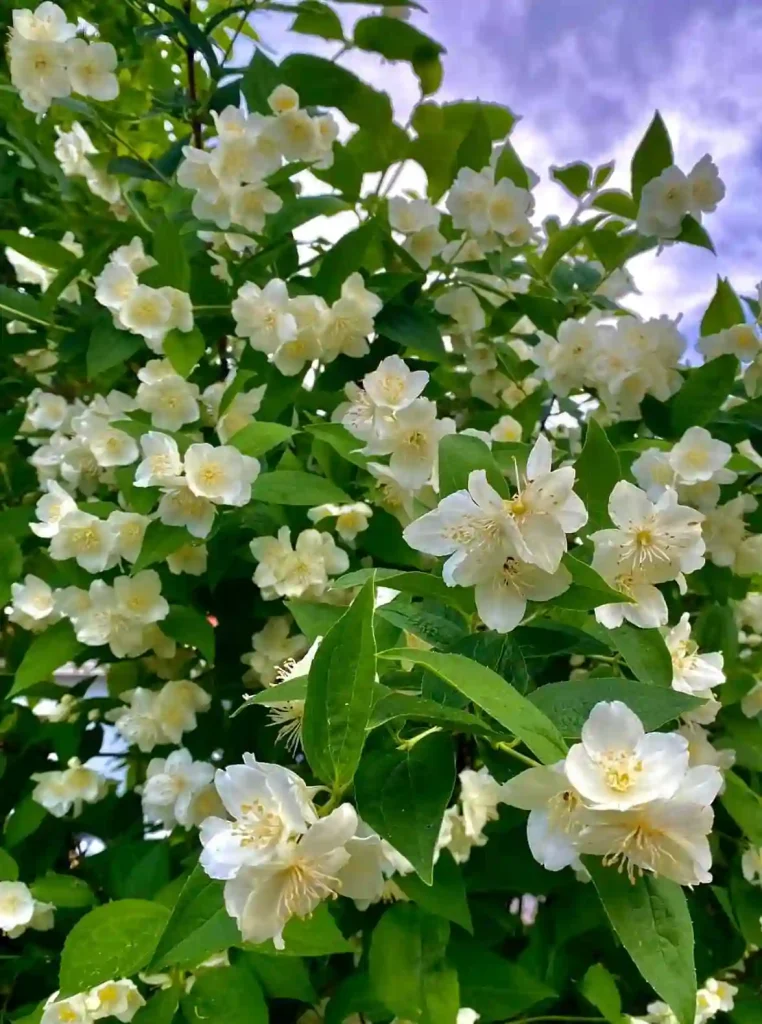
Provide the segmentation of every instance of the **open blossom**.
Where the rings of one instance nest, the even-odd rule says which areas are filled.
[[[197,714],[206,712],[212,703],[209,695],[197,684],[189,680],[172,680],[156,691],[140,687],[121,693],[120,698],[128,705],[107,712],[105,717],[114,724],[123,737],[130,743],[135,743],[142,752],[149,753],[156,745],[169,743],[180,744],[185,732],[193,731],[197,725]]]
[[[591,566],[608,584],[611,588],[618,591],[628,601],[601,605],[595,607],[595,617],[599,623],[609,629],[616,629],[626,621],[638,627],[647,629],[666,625],[668,620],[668,610],[665,599],[653,580],[659,581],[659,565],[654,572],[650,563],[636,563],[628,559],[623,559],[621,549],[618,545],[597,542]]]
[[[527,841],[534,858],[548,870],[559,871],[566,867],[579,864],[579,852],[575,843],[584,825],[584,802],[566,776],[563,761],[554,765],[528,769],[503,784],[500,790],[500,799],[508,805],[530,811],[527,823]]]
[[[470,287],[461,286],[447,291],[436,299],[435,306],[437,311],[449,317],[454,321],[455,333],[463,335],[467,340],[486,327],[486,317],[482,306],[476,294]]]
[[[160,431],[179,431],[185,425],[199,419],[199,388],[176,373],[169,360],[151,360],[138,372],[139,384],[136,395],[137,406],[151,415],[152,425]]]
[[[312,913],[322,900],[335,897],[339,889],[338,875],[350,860],[347,844],[357,831],[357,814],[351,805],[343,804],[315,823],[296,841],[283,843],[272,858],[243,868],[225,886],[225,903],[229,914],[235,918],[245,940],[257,943],[272,939],[277,950],[284,948],[283,929],[292,917],[305,917]]]
[[[107,794],[107,784],[105,779],[96,771],[80,763],[77,758],[71,758],[66,769],[34,774],[31,779],[37,783],[31,797],[56,817],[62,817],[72,810],[75,817],[81,815],[84,803],[92,804],[102,799]]]
[[[216,513],[216,505],[210,500],[194,493],[182,479],[165,491],[157,508],[159,520],[166,525],[185,527],[192,536],[201,539],[206,538],[210,533]]]
[[[200,863],[211,878],[232,879],[244,868],[266,863],[290,839],[304,834],[317,819],[308,788],[298,775],[278,765],[259,763],[252,754],[244,754],[244,764],[232,765],[215,773],[215,786],[231,820],[212,816],[202,823],[200,836],[203,847]]]
[[[702,427],[695,426],[688,429],[669,454],[669,463],[679,481],[688,484],[715,479],[723,483],[733,482],[736,474],[730,473],[729,478],[725,478],[720,475],[732,454],[732,447],[725,442],[713,439],[710,433]]]
[[[687,742],[677,734],[646,733],[638,717],[621,701],[596,704],[582,730],[582,742],[571,747],[565,763],[566,776],[582,798],[599,809],[624,810],[653,800],[669,798],[675,794],[688,768]]]
[[[250,545],[252,553],[259,563],[253,578],[262,591],[264,600],[273,600],[279,597],[321,596],[328,584],[329,575],[335,575],[348,571],[349,561],[347,554],[336,546],[330,534],[311,530],[302,531],[292,548],[289,528],[284,526],[279,531],[277,537],[265,537],[255,538]]]
[[[53,927],[53,917],[54,905],[37,900],[27,885],[21,881],[2,880],[0,884],[0,931],[9,938],[14,939],[19,937],[28,929],[47,931]]]
[[[11,583],[11,610],[9,621],[15,622],[24,628],[36,631],[45,629],[58,618],[53,590],[45,581],[32,574],[27,574],[22,582]]]
[[[670,630],[665,639],[672,660],[673,670],[672,688],[676,690],[704,697],[710,697],[712,688],[725,682],[725,676],[723,670],[723,655],[717,652],[713,653],[699,654],[696,642],[691,639],[689,614],[687,612],[682,615],[678,624]]]
[[[342,286],[340,298],[332,305],[325,315],[321,337],[323,361],[329,363],[342,354],[359,359],[370,351],[368,337],[374,330],[374,319],[381,310],[384,303],[379,297],[367,289],[362,275],[358,272],[350,275]]]
[[[249,666],[252,675],[264,686],[270,686],[275,683],[280,666],[304,654],[308,646],[307,638],[300,633],[290,636],[291,618],[286,615],[269,618],[263,628],[252,636],[252,651],[242,657],[242,661]]]
[[[308,518],[315,523],[322,521],[328,518],[336,518],[336,531],[343,541],[348,544],[353,544],[359,534],[367,529],[374,510],[365,502],[358,502],[353,504],[341,505],[325,504],[308,510]]]
[[[143,458],[136,469],[134,483],[135,487],[164,486],[172,486],[183,473],[183,464],[176,441],[168,435],[154,431],[148,431],[141,437],[140,442]]]
[[[762,847],[756,847],[752,846],[745,850],[742,856],[741,863],[742,871],[745,879],[751,884],[762,887]]]
[[[49,551],[51,559],[58,560],[74,558],[81,567],[92,573],[102,572],[115,562],[114,543],[114,533],[108,523],[89,513],[77,510],[67,513],[60,521],[58,532],[52,537]]]
[[[386,423],[383,430],[370,439],[362,451],[363,455],[390,455],[390,468],[396,479],[405,487],[415,491],[428,482],[436,468],[439,442],[444,435],[455,433],[455,422],[450,419],[437,419],[437,405],[429,399],[419,398],[397,412],[393,419]]]
[[[128,979],[106,981],[88,991],[85,997],[86,1007],[91,1019],[96,1021],[108,1017],[114,1017],[124,1024],[128,1024],[140,1008],[145,1005],[145,1001],[134,982]]]
[[[182,748],[172,752],[166,759],[154,758],[148,764],[145,784],[141,795],[144,817],[148,822],[159,822],[166,828],[172,828],[176,823],[188,828],[199,823],[193,820],[193,801],[196,794],[213,781],[214,767],[206,762],[194,762],[190,753]]]
[[[236,332],[238,336],[248,338],[252,346],[256,350],[271,354],[276,352],[280,345],[294,340],[297,336],[298,330],[296,320],[290,308],[290,300],[285,282],[274,278],[262,289],[250,282],[242,285],[232,306],[232,313],[236,323]]]
[[[195,495],[220,505],[243,506],[251,500],[251,487],[259,473],[260,465],[257,459],[244,455],[237,449],[231,446],[214,446],[207,444],[191,444],[185,453],[184,462],[187,485]]]

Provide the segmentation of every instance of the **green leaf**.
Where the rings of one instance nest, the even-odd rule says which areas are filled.
[[[732,391],[739,364],[735,356],[724,354],[705,363],[701,366],[690,370],[685,381],[671,402],[671,426],[676,436],[681,434],[691,426],[701,426],[711,421]]]
[[[443,47],[410,23],[381,16],[360,19],[356,24],[354,31],[354,44],[362,50],[378,53],[390,61],[406,61],[410,63],[421,81],[423,96],[435,92],[441,80],[441,64],[439,57],[444,51]]]
[[[205,616],[194,608],[183,605],[171,605],[169,615],[159,624],[162,632],[184,645],[196,648],[208,663],[213,664],[215,660],[215,638],[214,629]]]
[[[160,182],[164,180],[160,171],[155,165],[146,161],[124,156],[120,156],[113,159],[108,163],[107,170],[110,175],[123,175],[141,179]]]
[[[376,127],[392,119],[392,107],[388,96],[371,88],[353,73],[325,58],[309,54],[291,54],[280,65],[281,80],[299,93],[302,106],[320,106],[335,107],[342,111],[349,120],[359,125]]]
[[[720,798],[725,809],[739,827],[744,835],[756,846],[762,846],[762,798],[750,788],[736,772],[729,771],[724,773],[725,788]]]
[[[620,190],[608,190],[598,194],[592,204],[593,208],[602,210],[627,220],[635,220],[637,216],[637,205],[629,194]]]
[[[98,907],[81,918],[68,934],[61,954],[60,985],[62,996],[84,991],[110,979],[132,976],[148,964],[169,916],[169,911],[161,905],[144,900],[119,900]]]
[[[241,88],[250,110],[267,115],[273,114],[267,100],[274,90],[281,82],[281,75],[278,67],[261,49],[257,49],[241,80]]]
[[[542,981],[535,977],[519,964],[506,959],[476,942],[459,940],[451,947],[453,960],[458,971],[461,987],[461,1003],[479,1013],[483,1021],[502,1020],[520,1013],[543,1001],[556,998],[558,994]]]
[[[0,848],[0,881],[16,881],[19,876],[19,869],[16,860],[4,849]]]
[[[702,336],[712,335],[732,326],[745,323],[745,316],[740,300],[730,284],[729,279],[718,276],[715,293],[701,321],[700,332]]]
[[[579,198],[589,191],[591,187],[592,168],[589,164],[581,162],[575,162],[563,166],[550,168],[551,178],[561,184],[572,196]]]
[[[374,221],[366,221],[363,225],[344,235],[331,247],[321,259],[320,268],[314,279],[314,290],[329,302],[335,301],[339,296],[343,283],[355,272],[363,266],[368,248],[376,233]]]
[[[62,620],[35,636],[15,674],[14,682],[9,695],[13,696],[41,682],[51,679],[55,671],[66,663],[75,659],[85,648],[76,638],[71,623],[66,620]]]
[[[17,252],[31,260],[46,267],[58,270],[63,268],[75,261],[75,255],[58,242],[35,235],[31,237],[8,230],[0,230],[0,244],[8,246]]]
[[[345,611],[343,607],[321,603],[295,600],[285,602],[287,608],[294,618],[299,629],[311,643],[319,636],[324,637],[343,615]]]
[[[695,219],[692,215],[686,214],[682,221],[680,234],[676,237],[675,241],[684,242],[699,247],[707,249],[713,253],[717,253],[708,233],[701,223]]]
[[[608,510],[608,503],[611,492],[618,481],[622,478],[622,474],[618,455],[603,429],[596,421],[591,419],[588,423],[584,446],[575,464],[576,475],[575,490],[587,507],[589,519],[586,530],[592,532],[611,525]]]
[[[543,763],[551,764],[566,756],[566,745],[555,725],[533,704],[500,676],[488,668],[460,655],[410,649],[401,649],[379,653],[380,658],[410,661],[433,672],[485,711],[529,747]]]
[[[119,365],[124,365],[140,350],[144,349],[144,341],[141,337],[116,328],[111,321],[101,321],[93,328],[88,346],[86,358],[88,380],[93,380],[103,373]]]
[[[425,884],[417,874],[398,876],[394,879],[404,893],[424,911],[437,915],[457,924],[468,932],[472,932],[473,927],[461,868],[453,859],[448,850],[443,850],[434,868],[433,881],[431,885]]]
[[[480,438],[465,434],[452,434],[441,438],[439,445],[440,484],[440,496],[443,497],[455,491],[468,488],[468,479],[471,472],[478,469],[485,469],[488,482],[502,497],[509,497],[508,485],[491,451]]]
[[[569,571],[573,580],[572,586],[554,601],[557,607],[581,610],[590,610],[605,604],[614,603],[628,603],[624,595],[610,587],[597,572],[588,565],[570,554],[565,554],[563,558],[563,564]]]
[[[643,186],[674,163],[673,152],[670,137],[661,115],[657,111],[633,156],[631,166],[631,191],[635,203],[639,204]]]
[[[10,815],[5,822],[4,829],[6,845],[11,849],[18,845],[34,833],[48,816],[46,810],[29,795],[18,802]]]
[[[11,536],[0,533],[0,606],[7,604],[11,597],[11,586],[20,579],[23,571],[23,553],[18,543]]]
[[[506,139],[500,150],[500,154],[497,161],[494,180],[498,181],[506,176],[518,187],[529,190],[530,182],[528,173],[510,141]]]
[[[54,326],[43,305],[31,296],[0,284],[0,316],[9,319],[19,319],[49,328]]]
[[[321,903],[309,917],[302,919],[293,917],[284,928],[283,936],[285,945],[284,951],[276,951],[271,941],[264,943],[245,947],[259,953],[270,955],[302,957],[325,956],[338,953],[354,953],[354,945],[344,938],[329,910],[327,903]]]
[[[455,765],[451,739],[442,732],[425,737],[408,749],[377,750],[367,751],[362,758],[355,779],[355,794],[359,812],[362,818],[411,862],[427,886],[432,882],[434,853],[443,817],[455,784]]]
[[[375,579],[370,578],[347,611],[326,635],[317,651],[310,670],[303,722],[303,747],[310,766],[317,776],[332,786],[333,792],[339,792],[351,782],[359,763],[373,701],[376,650],[373,623],[375,596]]]
[[[296,957],[276,957],[250,951],[242,954],[239,961],[255,973],[267,996],[272,999],[289,999],[312,1004],[319,1003],[319,997],[310,978],[308,962]]]
[[[486,118],[479,107],[476,111],[468,132],[461,142],[456,154],[455,163],[456,174],[461,168],[467,167],[479,171],[489,164],[492,151],[492,142]]]
[[[329,445],[343,458],[355,465],[364,469],[369,461],[368,457],[358,454],[358,450],[364,446],[362,442],[349,433],[341,423],[315,423],[305,428],[307,432],[312,434]]]
[[[459,641],[465,633],[465,623],[445,614],[445,610],[431,610],[420,603],[412,603],[402,599],[397,599],[378,609],[378,615],[397,628],[411,633],[432,646],[449,648]]]
[[[444,357],[445,350],[438,324],[432,316],[419,308],[408,305],[386,305],[375,319],[375,327],[378,334],[388,338],[407,348],[411,352],[424,358],[433,357],[437,359]]]
[[[327,503],[344,503],[352,501],[346,493],[329,481],[314,474],[296,470],[280,470],[260,475],[252,486],[252,500],[282,505],[307,506],[315,506]]]
[[[587,631],[618,651],[639,681],[664,687],[671,687],[673,675],[672,661],[662,635],[658,629],[642,629],[626,623],[615,629],[606,629],[596,623],[586,627]]]
[[[134,1024],[172,1024],[179,1005],[179,993],[177,987],[172,987],[158,991],[148,999],[145,1006],[140,1008],[133,1019]]]
[[[183,1012],[187,1021],[205,1021],[211,1024],[267,1024],[269,1017],[267,1007],[261,987],[251,971],[237,964],[229,967],[224,967],[199,973],[191,990],[182,1000]]]
[[[540,260],[540,264],[543,274],[548,275],[553,269],[561,258],[573,249],[590,230],[587,225],[572,225],[555,231],[548,239],[547,245]]]
[[[192,871],[181,892],[155,950],[152,962],[152,970],[160,970],[170,966],[175,966],[190,969],[197,966],[214,953],[240,943],[241,939],[236,922],[226,911],[223,896],[224,883],[209,878],[198,863]]]
[[[256,457],[264,454],[273,448],[288,441],[298,431],[279,423],[266,423],[257,421],[247,425],[235,433],[227,443],[246,455]]]
[[[701,707],[704,702],[697,698],[671,689],[642,682],[619,678],[592,678],[581,680],[572,680],[544,685],[531,693],[528,699],[539,708],[555,723],[562,735],[568,738],[579,738],[581,729],[597,702],[618,700],[623,702],[638,715],[647,731],[654,731],[683,714]]]
[[[372,933],[369,956],[369,969],[373,989],[390,1011],[400,1018],[419,1021],[423,1024],[455,1024],[460,1003],[457,975],[447,959],[447,947],[451,927],[445,920],[425,913],[413,904],[398,903],[386,911]]]
[[[352,208],[347,202],[338,196],[331,195],[302,196],[284,204],[279,212],[271,216],[268,221],[268,232],[272,237],[277,238],[290,232],[319,216],[332,216]]]
[[[739,928],[747,944],[758,946],[762,945],[762,889],[747,882],[742,873],[740,862],[734,866],[730,876],[729,893],[733,911],[737,919]]]
[[[598,963],[591,966],[586,972],[579,984],[580,991],[584,998],[599,1010],[610,1024],[620,1024],[622,1016],[621,998],[614,978],[602,964]]]
[[[610,922],[642,976],[672,1009],[681,1024],[693,1024],[696,1007],[696,978],[693,949],[694,945],[693,926],[683,890],[677,883],[646,874],[631,882],[626,873],[604,866],[596,858],[584,857],[585,862]]]
[[[308,0],[305,3],[301,3],[297,9],[297,16],[292,25],[290,30],[303,34],[320,36],[325,39],[343,41],[344,37],[341,21],[334,11],[327,4],[312,0]]]
[[[163,562],[171,555],[188,544],[200,543],[183,527],[168,526],[158,520],[153,520],[147,527],[139,555],[132,569],[133,574],[141,571],[157,563]]]
[[[206,347],[206,342],[203,335],[198,327],[194,327],[190,332],[183,332],[176,329],[172,330],[166,337],[163,344],[164,355],[168,358],[174,369],[180,376],[187,378],[205,353]]]
[[[80,909],[92,906],[96,901],[95,895],[86,881],[72,875],[64,875],[50,872],[32,883],[30,888],[35,899],[53,904],[59,908]]]

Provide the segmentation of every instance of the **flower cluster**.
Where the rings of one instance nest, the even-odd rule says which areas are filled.
[[[136,236],[129,245],[122,246],[113,252],[100,275],[95,280],[95,298],[112,313],[115,326],[143,337],[151,350],[158,354],[162,354],[164,340],[171,331],[176,330],[186,333],[194,329],[194,319],[190,297],[187,293],[170,286],[155,288],[139,282],[140,273],[157,265],[155,259],[145,254],[141,240]]]
[[[147,767],[146,778],[141,795],[144,819],[150,823],[157,823],[167,830],[179,825],[187,829],[200,825],[203,820],[214,814],[224,813],[212,781],[214,777],[214,767],[207,762],[193,761],[192,755],[184,747],[171,752],[167,758],[152,758]]]
[[[124,1024],[129,1024],[139,1009],[145,1005],[145,1001],[134,982],[127,978],[106,981],[87,991],[64,998],[57,998],[58,993],[54,993],[45,1003],[42,1011],[41,1024],[86,1024],[108,1017],[114,1017]]]
[[[725,186],[711,157],[707,154],[701,158],[687,175],[673,164],[646,183],[642,191],[638,213],[638,229],[645,235],[650,235],[667,240],[676,239],[680,233],[685,216],[689,214],[700,221],[702,214],[714,212],[725,195]]]
[[[267,601],[283,597],[296,598],[320,599],[326,592],[330,576],[345,573],[349,567],[348,554],[338,547],[330,534],[310,529],[301,532],[292,547],[290,529],[285,526],[280,528],[276,537],[259,537],[251,541],[250,549],[258,564],[253,579],[260,589],[262,598]]]
[[[31,779],[37,783],[32,793],[32,798],[55,817],[62,818],[71,811],[76,818],[82,813],[83,805],[96,803],[104,797],[108,791],[106,779],[93,769],[83,764],[76,758],[71,758],[66,769],[34,774]]]
[[[737,987],[728,982],[710,977],[697,992],[694,1024],[705,1024],[720,1013],[728,1013],[734,1009]],[[677,1024],[678,1018],[667,1004],[661,1001],[656,1001],[647,1005],[647,1014],[642,1017],[628,1017],[632,1024]]]
[[[540,342],[528,352],[555,395],[565,397],[575,390],[594,390],[609,414],[624,420],[640,418],[640,405],[647,394],[666,402],[683,384],[678,366],[687,344],[673,321],[664,316],[644,321],[634,316],[619,316],[614,324],[602,323],[602,314],[596,311],[579,320],[564,320],[559,327],[555,338],[539,331]]]
[[[290,299],[286,282],[276,278],[262,288],[251,282],[242,285],[232,305],[232,314],[236,324],[236,336],[248,340],[253,349],[267,354],[280,372],[287,376],[294,376],[316,359],[328,364],[343,354],[357,359],[370,352],[368,337],[374,330],[374,318],[382,308],[382,301],[366,288],[362,274],[354,273],[343,284],[340,298],[330,306],[319,296],[304,294]]]
[[[267,214],[278,213],[283,200],[265,184],[265,179],[276,172],[284,161],[300,161],[326,170],[333,164],[333,144],[338,135],[338,126],[330,114],[313,116],[300,107],[298,93],[286,86],[278,86],[268,99],[272,117],[254,113],[244,114],[236,107],[229,106],[213,116],[217,133],[217,145],[209,150],[188,146],[183,149],[184,159],[177,171],[178,184],[195,192],[192,204],[193,214],[201,220],[211,220],[224,231],[234,226],[256,234],[263,232]]]
[[[121,191],[118,180],[93,164],[88,157],[99,154],[88,133],[79,122],[74,122],[70,130],[65,131],[56,125],[57,140],[54,148],[54,152],[66,177],[83,177],[90,191],[111,205],[114,213],[121,216]]]
[[[687,886],[711,881],[712,854],[707,837],[714,823],[711,805],[723,785],[719,768],[709,765],[689,767],[688,741],[677,733],[646,733],[638,717],[625,704],[615,701],[596,704],[582,730],[581,741],[572,747],[564,761],[550,767],[531,768],[503,784],[501,798],[505,803],[530,811],[527,828],[528,843],[535,858],[550,871],[577,864],[580,853],[601,856],[604,863],[626,869],[631,878],[649,871]]]
[[[530,191],[518,186],[508,177],[504,177],[496,182],[494,169],[489,167],[477,172],[466,166],[459,171],[447,198],[447,206],[452,218],[453,227],[467,232],[476,242],[483,253],[500,247],[504,243],[513,246],[522,246],[533,236],[530,217],[534,209],[534,201]]]
[[[195,730],[197,723],[196,714],[208,711],[211,704],[211,698],[199,685],[188,679],[167,681],[159,690],[151,690],[141,687],[120,693],[120,698],[128,706],[116,708],[106,713],[107,720],[113,722],[119,732],[128,743],[136,745],[144,753],[149,753],[156,745],[171,744],[180,744],[184,733]]]
[[[46,0],[34,10],[13,10],[13,24],[8,43],[8,55],[12,82],[19,91],[24,106],[34,114],[44,115],[54,100],[68,97],[72,92],[101,101],[112,101],[118,96],[119,87],[115,72],[117,64],[116,51],[110,43],[90,42],[77,36],[78,26],[68,22],[64,10],[55,3]]]
[[[528,600],[544,601],[560,595],[570,586],[572,577],[561,561],[567,550],[567,535],[579,531],[587,523],[587,512],[583,503],[573,490],[575,471],[571,466],[552,470],[552,449],[549,441],[541,434],[528,457],[525,481],[518,480],[518,492],[513,497],[504,497],[491,485],[484,470],[474,470],[469,474],[468,489],[456,491],[440,501],[438,507],[407,526],[404,536],[411,547],[428,554],[449,556],[443,570],[443,578],[449,586],[474,586],[477,609],[486,625],[500,632],[509,632],[522,622]]]

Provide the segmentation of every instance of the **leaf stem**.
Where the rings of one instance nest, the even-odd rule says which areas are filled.
[[[429,736],[442,731],[440,727],[434,726],[409,739],[401,741],[399,745],[399,749],[408,751],[414,747],[421,740]]]
[[[497,749],[531,767],[542,767],[539,762],[515,750],[512,743],[499,741],[494,745]],[[573,1019],[583,1019],[581,1018],[570,1018]],[[540,1018],[544,1020],[549,1018]]]

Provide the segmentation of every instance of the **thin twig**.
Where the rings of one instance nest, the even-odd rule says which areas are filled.
[[[202,125],[198,117],[197,105],[198,101],[197,91],[195,61],[195,50],[189,42],[186,49],[188,89],[191,108],[190,125],[191,123],[194,147],[203,149]],[[186,14],[190,20],[192,13],[192,0],[185,0],[184,6]]]

